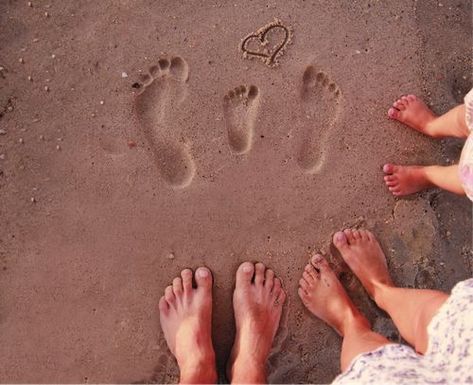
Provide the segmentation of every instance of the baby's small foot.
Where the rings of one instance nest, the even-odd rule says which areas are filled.
[[[300,279],[298,293],[302,301],[309,311],[332,327],[339,335],[344,335],[348,324],[354,321],[368,324],[368,322],[355,307],[336,275],[333,271],[324,257],[317,254],[311,258],[311,261],[305,267],[302,278]]]
[[[403,166],[390,164],[386,164],[383,168],[385,174],[384,179],[386,185],[391,193],[395,196],[403,196],[415,193],[431,187],[434,185],[429,181],[425,172],[425,168],[421,166]]]
[[[392,107],[388,111],[388,117],[397,120],[418,131],[426,135],[435,137],[436,136],[435,132],[431,129],[430,124],[432,122],[436,119],[436,115],[429,109],[425,103],[414,95],[401,96],[402,97],[394,102]]]
[[[215,356],[211,338],[212,290],[212,277],[210,272],[207,268],[201,267],[196,270],[195,276],[196,288],[193,287],[193,271],[187,268],[181,272],[181,276],[174,279],[172,285],[167,287],[159,302],[160,321],[168,347],[177,360],[180,369],[181,383],[213,383],[217,380]]]
[[[389,274],[385,256],[378,242],[373,234],[366,230],[357,230],[345,229],[344,231],[335,233],[333,237],[333,242],[341,254],[343,259],[358,278],[370,296],[376,300],[376,291],[380,286],[385,285],[391,286],[393,284]]]
[[[286,295],[282,287],[280,279],[276,277],[273,271],[261,263],[245,262],[239,266],[236,275],[236,285],[233,297],[233,303],[236,326],[236,335],[228,366],[227,374],[232,383],[257,383],[266,381],[266,371],[265,367],[279,324]]]

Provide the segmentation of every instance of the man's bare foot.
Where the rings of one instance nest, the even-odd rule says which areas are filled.
[[[298,293],[303,303],[309,311],[332,327],[339,335],[344,336],[347,329],[353,322],[363,324],[364,327],[369,327],[369,323],[352,302],[336,275],[333,271],[324,257],[318,254],[311,258],[311,261],[305,267],[302,278],[300,279]]]
[[[393,286],[388,270],[385,256],[378,242],[375,237],[370,231],[364,230],[358,230],[346,229],[342,232],[338,232],[334,234],[333,239],[334,244],[340,252],[343,258],[353,272],[358,278],[370,296],[376,301],[376,294],[378,289],[383,286]]]
[[[403,196],[415,193],[434,186],[430,181],[425,171],[425,167],[421,166],[403,166],[391,164],[386,164],[383,168],[384,174],[385,172],[384,180],[390,192],[395,196]]]
[[[403,96],[394,102],[392,107],[388,111],[389,118],[397,120],[418,131],[428,136],[437,137],[437,133],[432,129],[431,124],[437,117],[427,106],[425,103],[414,95]]]
[[[181,272],[181,277],[175,277],[171,286],[166,287],[164,295],[159,301],[160,321],[167,344],[171,352],[176,358],[180,371],[180,383],[215,383],[217,379],[215,357],[211,336],[212,296],[212,274],[206,267],[199,267],[196,271],[195,276],[196,288],[193,287],[193,271],[187,268]]]
[[[236,274],[236,285],[233,297],[233,303],[236,326],[236,335],[227,370],[227,375],[232,383],[266,383],[266,362],[272,346],[274,338],[278,329],[283,306],[286,296],[281,284],[281,280],[277,278],[272,270],[267,268],[261,263],[244,262],[239,267]]]

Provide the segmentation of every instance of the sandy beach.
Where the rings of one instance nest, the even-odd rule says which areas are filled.
[[[447,290],[473,274],[471,201],[436,189],[405,198],[394,198],[384,185],[382,167],[387,161],[405,164],[456,164],[463,144],[458,139],[433,140],[387,118],[387,109],[400,94],[418,94],[439,114],[460,103],[472,85],[471,57],[472,3],[460,0],[383,2],[374,0],[346,1],[130,1],[1,1],[0,8],[0,363],[1,383],[164,383],[178,381],[177,365],[167,349],[159,324],[157,304],[163,290],[184,267],[208,266],[215,279],[213,336],[221,375],[232,345],[234,330],[231,299],[236,268],[243,260],[262,261],[282,278],[288,297],[269,370],[271,383],[327,383],[339,373],[340,338],[333,330],[309,314],[297,296],[298,281],[307,259],[317,250],[326,254],[353,298],[379,332],[396,342],[401,338],[388,316],[376,307],[330,243],[334,232],[346,227],[365,227],[376,233],[385,251],[394,280],[402,286]]]

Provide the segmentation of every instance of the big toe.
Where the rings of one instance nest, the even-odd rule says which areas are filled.
[[[243,262],[239,267],[236,274],[236,285],[237,287],[242,286],[249,286],[251,283],[254,273],[255,268],[253,263],[249,262]]]
[[[200,267],[196,270],[195,275],[195,279],[197,286],[198,290],[202,289],[203,290],[208,291],[211,289],[212,285],[212,275],[209,269],[205,267]]]
[[[333,242],[337,249],[341,251],[349,246],[347,237],[344,232],[340,231],[338,232],[336,232],[333,237]]]
[[[395,166],[392,164],[388,164],[390,163],[383,165],[383,172],[387,174],[393,174],[395,171]]]
[[[391,107],[388,111],[388,117],[391,119],[398,119],[399,117],[399,110],[393,107]]]
[[[329,269],[329,265],[327,261],[322,255],[318,254],[315,254],[311,259],[311,263],[318,271],[322,273],[326,271]]]

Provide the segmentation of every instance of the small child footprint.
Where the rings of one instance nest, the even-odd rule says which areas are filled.
[[[242,85],[230,91],[224,97],[223,106],[225,122],[228,134],[229,144],[232,150],[238,154],[242,154],[247,152],[251,149],[254,131],[254,126],[259,107],[259,90],[256,86],[252,85],[248,87]]]
[[[304,125],[306,130],[300,150],[298,161],[299,165],[306,171],[310,173],[316,173],[320,171],[325,162],[329,134],[333,127],[340,113],[341,105],[340,101],[341,97],[341,92],[337,84],[331,80],[325,72],[317,71],[314,66],[310,65],[305,69],[302,79],[301,97],[302,101],[302,112],[305,117]]]
[[[186,144],[179,142],[176,123],[180,112],[178,108],[187,95],[187,88],[186,83],[188,79],[189,69],[187,63],[180,57],[172,57],[170,60],[166,58],[160,58],[157,63],[149,68],[149,74],[143,76],[142,81],[144,83],[142,92],[137,96],[136,109],[145,137],[149,144],[152,155],[163,178],[174,187],[185,187],[190,184],[195,173],[195,166],[194,161]]]

